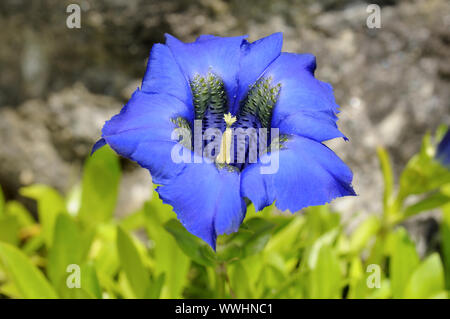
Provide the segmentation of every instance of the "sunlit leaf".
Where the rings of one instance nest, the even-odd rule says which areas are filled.
[[[44,276],[30,261],[22,252],[13,246],[4,243],[0,243],[0,261],[7,271],[9,277],[17,288],[22,298],[50,299],[57,298],[57,294]]]
[[[339,229],[336,228],[326,233],[316,240],[310,250],[308,258],[308,265],[310,269],[314,269],[315,268],[318,261],[320,251],[323,246],[328,246],[332,244],[335,240],[337,237],[339,233]]]
[[[248,276],[246,270],[240,262],[236,262],[228,266],[228,271],[229,275],[232,294],[232,297],[237,298],[252,298],[252,291],[249,285]]]
[[[173,235],[177,243],[184,253],[188,256],[194,261],[200,264],[207,266],[215,266],[215,256],[210,246],[200,239],[191,234],[175,219],[172,219],[166,222],[164,226],[167,231]]]
[[[436,189],[445,184],[450,182],[450,170],[443,166],[434,158],[435,152],[435,148],[432,144],[430,134],[425,134],[420,152],[411,158],[402,173],[400,180],[400,190],[404,195],[425,193]]]
[[[66,214],[60,214],[57,218],[55,225],[53,245],[50,250],[48,260],[48,276],[55,287],[65,286],[60,282],[65,282],[68,274],[67,271],[68,266],[74,264],[80,267],[82,260],[81,237],[77,226],[70,216]]]
[[[5,199],[4,196],[1,186],[0,187],[0,216],[1,218],[4,214]]]
[[[190,263],[190,259],[181,249],[174,238],[164,227],[165,222],[176,216],[171,207],[162,203],[155,191],[152,200],[145,205],[145,219],[147,232],[154,245],[155,275],[159,276],[164,273],[165,279],[161,294],[161,298],[179,298],[187,282],[187,276]]]
[[[8,201],[5,206],[5,212],[8,216],[12,216],[16,217],[19,224],[22,227],[30,226],[34,224],[35,222],[31,214],[20,202],[16,201],[12,200],[14,201]]]
[[[138,251],[131,237],[120,227],[118,227],[117,236],[117,247],[121,266],[125,273],[131,288],[137,298],[145,298],[147,289],[150,285],[150,276],[148,272],[145,268],[141,259]]]
[[[394,180],[392,167],[390,161],[389,155],[385,149],[380,146],[377,150],[378,160],[379,158],[382,173],[384,182],[383,205],[384,209],[386,210],[393,195]]]
[[[109,147],[105,146],[100,149],[87,160],[84,169],[82,183],[81,206],[79,216],[87,223],[97,223],[107,221],[112,217],[115,207],[117,199],[119,182],[121,173],[118,159],[114,152]]]
[[[350,238],[350,251],[356,253],[360,252],[364,248],[366,247],[370,239],[376,234],[380,227],[380,222],[378,217],[374,216],[370,216],[360,224],[352,234]]]
[[[419,264],[419,258],[414,244],[410,239],[405,229],[399,228],[393,236],[393,242],[391,256],[390,268],[392,292],[394,298],[402,298],[407,284],[412,274]]]
[[[431,298],[440,293],[444,290],[444,275],[442,263],[437,253],[433,253],[419,265],[411,276],[405,291],[404,298]]]
[[[428,211],[436,208],[442,206],[447,203],[450,203],[450,197],[439,192],[437,192],[431,195],[408,207],[404,211],[404,218],[410,217],[424,211]]]
[[[58,192],[52,188],[44,185],[37,184],[23,188],[20,191],[21,195],[31,198],[37,201],[38,207],[38,211],[39,221],[42,226],[42,230],[45,242],[48,247],[51,247],[53,237],[54,225],[58,214],[65,212],[65,205],[64,200]]]
[[[320,247],[317,259],[317,261],[311,271],[309,279],[310,279],[309,293],[311,298],[316,298],[320,299],[327,298],[341,298],[341,291],[343,280],[338,258],[331,245],[325,244]]]
[[[445,271],[446,288],[450,290],[450,204],[443,207],[443,214],[441,223],[440,227],[440,231],[442,240],[442,252]]]
[[[18,221],[16,217],[14,216],[2,216],[4,217],[0,217],[0,242],[4,242],[9,243],[13,245],[17,245],[19,241],[19,232],[20,226]]]
[[[246,258],[246,257],[257,253],[263,250],[270,238],[271,232],[275,227],[276,225],[268,220],[256,217],[248,220],[241,225],[239,231],[229,236],[224,244],[218,246],[217,250],[218,258],[223,261],[229,261]]]

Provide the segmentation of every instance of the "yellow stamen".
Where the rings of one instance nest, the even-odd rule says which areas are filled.
[[[226,124],[226,129],[222,136],[221,145],[219,154],[216,158],[216,162],[219,163],[223,164],[224,163],[229,164],[231,161],[231,152],[232,132],[231,127],[236,121],[236,117],[234,117],[229,113],[224,115],[224,119]]]

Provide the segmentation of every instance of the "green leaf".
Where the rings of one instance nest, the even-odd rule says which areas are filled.
[[[404,298],[418,299],[431,298],[436,295],[441,293],[444,289],[444,273],[442,264],[438,254],[437,253],[433,253],[419,265],[412,275],[406,288]]]
[[[4,209],[5,205],[5,200],[3,192],[1,186],[0,187],[0,216],[1,218],[4,214],[5,208]]]
[[[414,204],[405,209],[403,214],[404,218],[407,218],[417,214],[424,211],[428,211],[444,205],[445,204],[450,202],[450,197],[443,194],[439,192],[436,192]]]
[[[162,273],[155,278],[153,278],[152,283],[148,288],[146,292],[146,296],[150,299],[156,299],[160,298],[161,293],[165,280],[165,273]]]
[[[380,227],[380,222],[378,217],[374,216],[370,216],[360,224],[352,234],[350,240],[350,251],[354,253],[358,253],[367,246],[368,241],[377,233]]]
[[[181,298],[183,289],[187,283],[187,279],[190,263],[190,259],[181,249],[172,235],[164,228],[164,224],[169,220],[176,217],[175,213],[172,211],[171,206],[163,204],[155,191],[152,200],[145,205],[145,222],[148,235],[154,245],[153,249],[155,265],[155,276],[165,275],[165,279],[161,294],[161,298]]]
[[[352,258],[350,265],[348,277],[349,283],[349,292],[347,298],[352,299],[360,299],[365,298],[369,291],[367,283],[367,277],[365,272],[363,266],[361,259],[357,256]]]
[[[42,226],[42,230],[45,242],[47,247],[51,247],[52,243],[55,222],[58,214],[65,212],[65,205],[64,200],[58,192],[52,188],[44,185],[37,184],[20,189],[21,195],[31,198],[37,201],[38,207],[38,213],[39,221]]]
[[[117,227],[112,224],[99,224],[96,229],[96,237],[92,245],[93,249],[92,251],[96,270],[98,271],[98,275],[102,285],[109,285],[112,277],[116,275],[119,267],[119,259],[117,251]],[[107,281],[103,281],[104,278]]]
[[[381,281],[380,288],[376,288],[372,289],[372,293],[366,298],[370,299],[385,299],[392,298],[391,291],[391,284],[389,280],[390,279],[385,279]]]
[[[312,246],[309,253],[307,261],[308,263],[309,268],[312,269],[316,268],[316,265],[318,261],[320,250],[321,250],[323,246],[330,246],[336,239],[339,233],[339,229],[335,228],[326,233],[317,239]]]
[[[264,249],[270,238],[271,232],[276,226],[274,223],[262,218],[254,217],[256,218],[251,218],[242,224],[238,232],[228,236],[225,245],[218,245],[217,249],[218,259],[225,261],[229,261],[246,258],[247,257],[256,254]]]
[[[323,299],[326,298],[341,298],[341,291],[343,280],[338,258],[335,252],[330,245],[326,244],[321,246],[318,255],[317,261],[310,273],[310,288],[309,292],[311,298]]]
[[[83,264],[80,268],[80,287],[68,288],[66,280],[60,282],[59,290],[62,298],[71,299],[98,299],[102,298],[102,293],[95,268],[91,262]],[[67,278],[70,274],[72,273],[67,273]]]
[[[120,262],[129,283],[134,293],[137,298],[145,298],[147,290],[150,285],[150,277],[148,272],[145,268],[138,251],[132,238],[120,227],[117,228],[117,246]]]
[[[44,276],[30,261],[22,252],[13,246],[4,243],[0,243],[0,260],[9,275],[9,277],[14,283],[20,293],[22,298],[50,299],[57,298],[57,295]]]
[[[203,241],[197,237],[191,234],[175,219],[172,219],[165,223],[164,228],[171,234],[172,234],[182,251],[194,261],[202,265],[207,266],[215,266],[215,256],[210,246]]]
[[[434,158],[435,152],[435,148],[432,144],[430,134],[425,134],[420,152],[410,159],[401,175],[400,182],[400,190],[404,197],[405,196],[411,194],[418,194],[428,192],[436,189],[445,184],[450,182],[450,170],[443,166]]]
[[[235,262],[227,267],[227,269],[231,287],[232,295],[233,298],[252,298],[252,290],[249,285],[249,282],[247,273],[241,262]]]
[[[60,282],[60,289],[62,298],[71,299],[98,299],[102,298],[102,292],[100,286],[95,268],[92,262],[84,263],[80,268],[80,288],[68,288],[66,280]],[[71,273],[67,273],[68,277]]]
[[[450,204],[443,207],[443,214],[441,223],[440,227],[440,231],[442,239],[442,252],[445,270],[446,288],[450,290]]]
[[[55,225],[53,245],[49,251],[48,262],[48,267],[47,269],[50,280],[55,287],[61,287],[66,288],[65,282],[68,275],[67,271],[67,267],[72,264],[81,265],[83,261],[82,257],[81,236],[76,224],[70,216],[66,214],[60,214],[57,218]]]
[[[283,228],[276,233],[272,235],[270,239],[265,248],[265,251],[270,252],[278,252],[286,254],[292,252],[293,248],[299,241],[299,235],[305,223],[305,218],[295,216],[292,218],[290,218],[290,222]]]
[[[12,200],[14,201],[9,201],[5,206],[5,211],[6,215],[16,217],[18,222],[21,227],[31,226],[31,225],[35,224],[35,220],[33,218],[31,214],[20,202],[16,201]]]
[[[390,161],[389,155],[385,149],[380,146],[377,150],[378,159],[379,159],[383,177],[384,183],[383,205],[385,212],[389,205],[391,199],[393,195],[394,180],[392,167]]]
[[[115,208],[118,194],[118,189],[121,172],[118,158],[110,148],[105,146],[100,149],[88,159],[85,165],[82,182],[81,208],[79,214],[80,218],[85,222],[94,224],[107,221],[111,219]]]
[[[133,213],[128,215],[122,219],[120,220],[120,224],[123,229],[127,231],[130,231],[138,229],[144,226],[145,224],[144,210],[143,208]]]
[[[19,234],[20,226],[18,221],[16,217],[14,216],[3,216],[5,217],[0,217],[0,242],[5,242],[16,246],[18,244],[19,240]]]
[[[403,298],[404,294],[405,288],[412,274],[419,264],[419,258],[414,244],[410,239],[405,229],[399,228],[393,235],[393,241],[392,245],[390,269],[392,293],[394,298]]]

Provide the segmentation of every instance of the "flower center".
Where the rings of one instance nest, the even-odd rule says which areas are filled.
[[[209,148],[208,143],[215,143],[216,147],[211,148],[210,156],[219,168],[226,167],[233,170],[240,170],[250,162],[256,162],[258,155],[266,151],[271,145],[267,146],[267,141],[272,142],[272,137],[270,132],[273,109],[275,105],[281,88],[280,84],[272,85],[272,77],[261,78],[250,87],[246,96],[240,103],[239,111],[234,117],[229,111],[229,106],[224,83],[219,77],[210,71],[206,76],[196,75],[190,83],[193,99],[195,124],[179,117],[172,120],[177,127],[188,129],[190,133],[190,141],[183,140],[183,145],[191,150],[195,143],[197,130],[192,131],[191,127],[201,123],[201,149],[196,152],[205,157],[204,150]],[[273,141],[282,141],[282,139],[275,137]],[[208,134],[212,130],[218,134]]]

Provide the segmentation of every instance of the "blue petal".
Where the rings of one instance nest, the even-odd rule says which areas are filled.
[[[152,48],[147,66],[147,69],[142,82],[142,91],[148,93],[162,93],[171,95],[178,98],[193,110],[191,90],[180,68],[174,58],[171,51],[166,45],[160,44],[155,44]]]
[[[260,169],[263,164],[259,162],[246,167],[242,173],[241,191],[243,196],[249,198],[259,211],[276,200],[276,206],[281,210],[297,211],[305,207],[325,204],[338,197],[352,195],[356,195],[351,185],[353,175],[349,168],[328,148],[322,144],[306,138],[295,136],[291,136],[280,151],[275,151],[270,155],[274,156],[279,155],[279,170],[273,174],[261,174]],[[267,160],[269,153],[262,157],[263,161]]]
[[[240,196],[240,175],[234,172],[230,172],[225,169],[218,170],[214,164],[200,163],[187,164],[182,173],[172,180],[170,184],[156,188],[159,194],[164,203],[169,204],[173,207],[180,221],[188,231],[202,239],[215,249],[217,235],[226,233],[227,234],[237,231],[245,216],[246,206],[244,201]]]
[[[449,167],[450,169],[450,129],[449,129],[441,141],[438,146],[436,157],[443,165]]]
[[[319,111],[324,111],[330,113],[330,119],[337,119],[335,115],[338,111],[339,106],[336,104],[331,86],[314,78],[314,72],[316,65],[315,57],[310,54],[302,54],[282,53],[268,68],[263,76],[271,76],[274,84],[281,83],[281,88],[277,102],[274,108],[272,120],[272,127],[279,127],[281,121],[298,112],[303,111],[308,111],[312,112]]]
[[[220,37],[213,35],[206,34],[202,35],[201,34],[198,38],[197,36],[196,42],[207,40],[215,39],[220,38]]]
[[[129,101],[120,112],[104,125],[102,132],[102,138],[119,154],[132,160],[137,162],[142,166],[150,170],[154,183],[158,184],[162,184],[166,183],[183,169],[184,165],[183,163],[178,164],[173,162],[171,156],[171,151],[177,142],[170,139],[175,126],[170,119],[179,116],[192,120],[192,115],[184,104],[179,100],[172,96],[164,94],[148,94],[141,91],[137,90]]]
[[[190,43],[184,43],[166,33],[166,43],[185,76],[188,81],[192,80],[195,75],[206,76],[210,70],[222,79],[224,83],[230,105],[233,105],[237,89],[237,80],[241,50],[241,45],[247,36],[231,37],[224,37],[204,36],[199,38],[196,42]]]
[[[334,113],[327,111],[313,111],[305,110],[290,114],[279,122],[279,129],[281,134],[288,134],[297,135],[309,138],[319,142],[321,142],[335,138],[340,137],[347,139],[343,133],[339,131],[334,118]]]
[[[237,98],[231,111],[233,114],[237,113],[240,101],[245,98],[245,96],[249,88],[262,74],[271,63],[280,55],[282,47],[283,39],[282,33],[276,33],[251,43],[244,41],[242,48],[242,54],[240,64],[240,69],[238,77],[238,85],[239,83]]]

